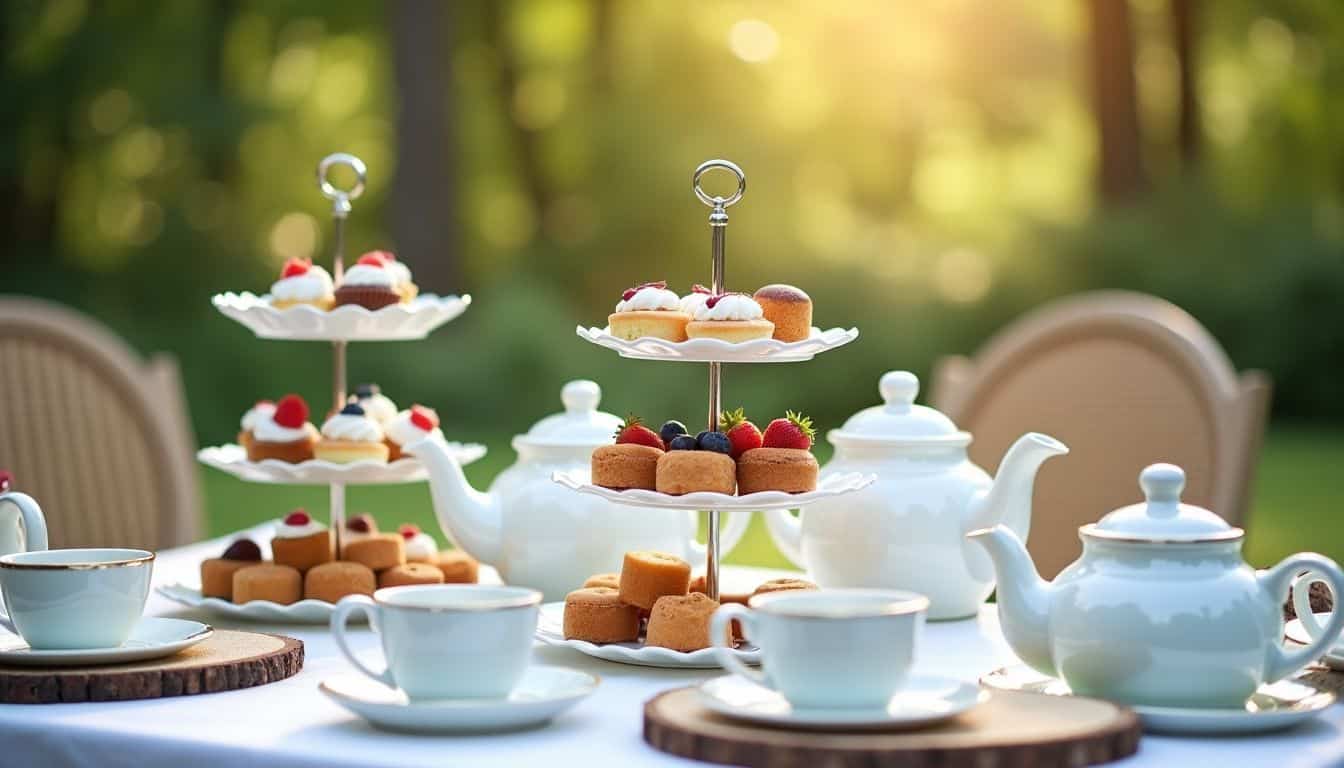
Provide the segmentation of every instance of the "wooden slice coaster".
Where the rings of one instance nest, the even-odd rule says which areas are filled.
[[[724,718],[700,706],[695,688],[683,688],[662,693],[645,704],[643,737],[651,746],[666,753],[712,763],[748,766],[825,766],[832,768],[891,766],[952,768],[1003,765],[1044,768],[1096,765],[1136,753],[1142,728],[1134,711],[1099,700],[995,690],[987,702],[949,722],[925,730],[852,733],[790,731]]]
[[[263,685],[293,676],[301,670],[304,659],[304,647],[301,641],[283,636],[217,629],[209,639],[167,658],[117,665],[54,668],[0,667],[0,702],[24,704],[118,701],[220,692]]]

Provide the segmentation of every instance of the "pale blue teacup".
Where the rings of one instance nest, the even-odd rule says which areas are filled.
[[[0,556],[0,588],[7,615],[0,615],[0,624],[19,634],[30,647],[37,650],[74,650],[116,648],[126,641],[141,618],[150,588],[154,553],[137,549],[90,548],[35,551]]]

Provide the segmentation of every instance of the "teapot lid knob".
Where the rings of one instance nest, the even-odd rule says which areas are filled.
[[[889,371],[882,376],[879,383],[879,393],[889,408],[895,407],[904,409],[912,406],[919,392],[919,378],[909,371]]]
[[[1174,515],[1177,511],[1181,493],[1184,488],[1186,480],[1184,471],[1178,466],[1166,463],[1158,463],[1147,467],[1140,473],[1140,485],[1150,506],[1150,513],[1156,513],[1160,516],[1167,516],[1160,513],[1169,511]]]
[[[561,399],[566,411],[570,413],[592,412],[596,410],[601,398],[601,387],[595,382],[590,380],[575,380],[567,383],[563,386],[561,393]]]

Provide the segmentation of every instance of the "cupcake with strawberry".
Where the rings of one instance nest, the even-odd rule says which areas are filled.
[[[361,257],[356,264],[345,271],[340,285],[335,291],[335,302],[336,306],[355,305],[371,310],[376,310],[399,303],[402,296],[396,291],[396,278],[381,255],[370,253]]]
[[[594,450],[591,456],[591,481],[596,485],[616,490],[638,489],[653,490],[656,486],[656,471],[660,458],[665,454],[665,445],[660,435],[641,423],[638,417],[630,415],[615,433],[614,445],[601,446]]]
[[[378,250],[367,252],[364,256],[374,256],[380,258],[393,277],[393,286],[399,296],[402,303],[410,303],[418,296],[419,288],[413,281],[410,269],[390,251]]]
[[[270,304],[277,309],[284,309],[296,306],[306,305],[325,310],[331,309],[336,303],[331,275],[320,266],[314,265],[310,259],[291,258],[287,260],[282,268],[280,279],[273,284],[270,291]]]
[[[731,422],[727,434],[735,450],[742,449],[737,455],[737,487],[741,495],[764,491],[782,491],[788,493],[805,493],[816,489],[819,468],[811,450],[816,435],[811,419],[791,411],[786,412],[786,416],[770,422],[763,433],[743,415],[741,409],[724,415],[724,422]]]
[[[434,410],[418,404],[413,404],[411,408],[401,411],[385,425],[385,443],[389,450],[388,461],[396,461],[404,455],[403,448],[424,439],[435,439],[442,442],[444,437],[439,425],[439,417]]]
[[[314,450],[320,436],[316,428],[309,420],[309,407],[302,397],[289,393],[278,402],[268,417],[257,419],[252,428],[252,438],[247,447],[248,460],[255,462],[271,459],[292,463],[300,463],[314,458]]]

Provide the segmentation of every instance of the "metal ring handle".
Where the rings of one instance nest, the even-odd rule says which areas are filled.
[[[716,159],[704,162],[695,169],[693,176],[693,189],[698,199],[708,206],[716,208],[720,207],[725,208],[737,203],[744,195],[746,184],[745,175],[741,168],[731,161]],[[738,183],[736,192],[726,199],[719,196],[710,196],[700,187],[700,179],[707,172],[714,169],[722,169],[730,171],[737,177]]]
[[[365,163],[359,157],[346,153],[334,153],[322,159],[317,168],[317,176],[320,189],[323,195],[333,201],[333,215],[343,219],[351,210],[351,201],[361,196],[366,184],[367,170]],[[356,175],[355,183],[349,190],[343,190],[335,186],[327,177],[331,169],[338,166],[349,167]]]

